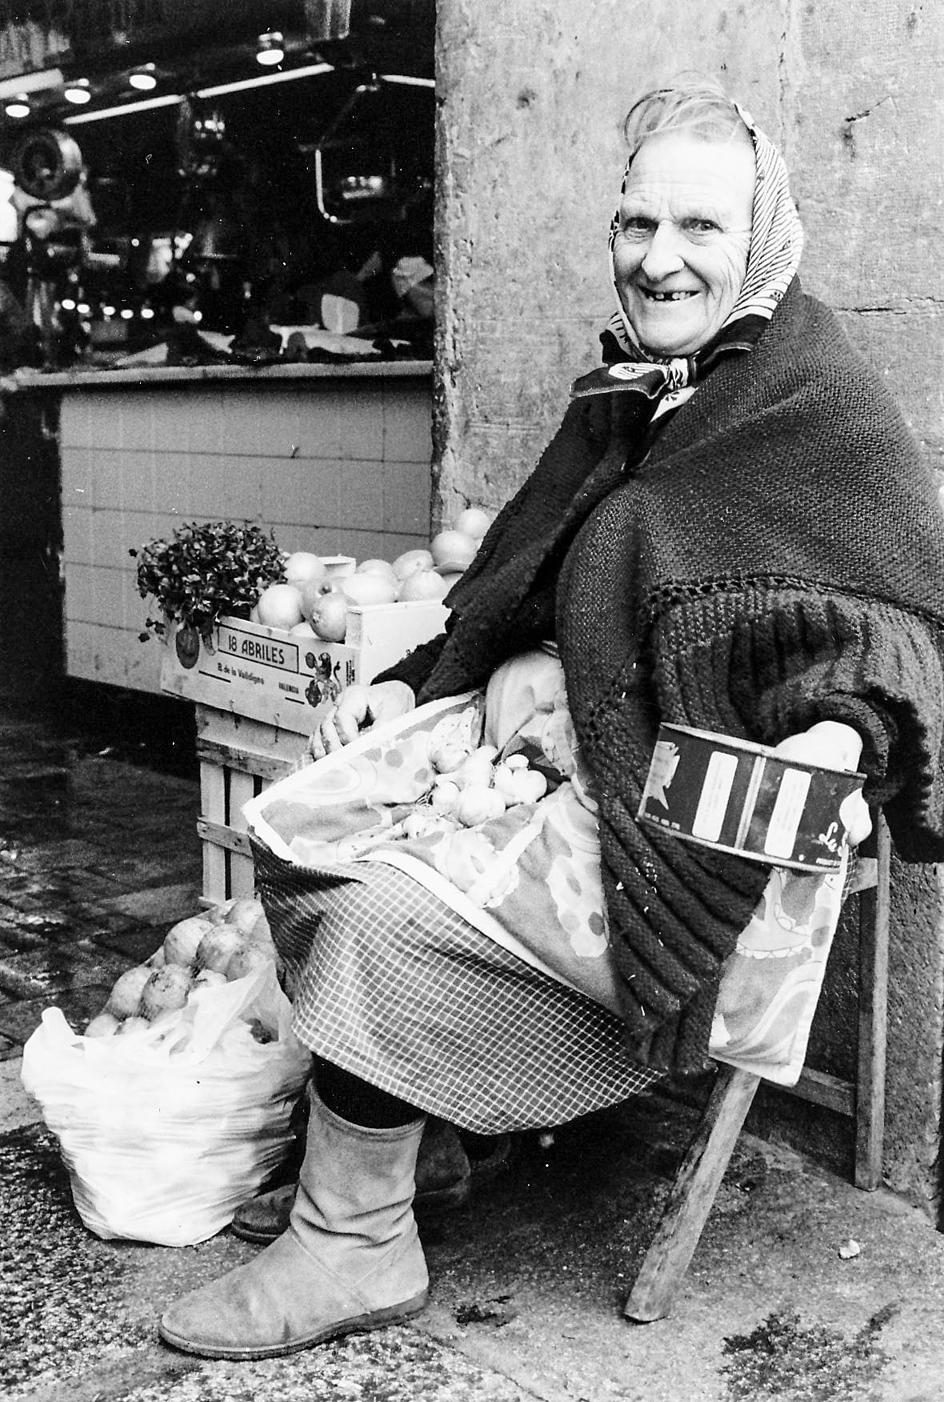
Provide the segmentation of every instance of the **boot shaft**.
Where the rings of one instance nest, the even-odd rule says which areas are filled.
[[[307,1228],[344,1236],[366,1247],[378,1248],[416,1230],[412,1217],[416,1161],[425,1121],[421,1118],[402,1126],[382,1129],[366,1128],[344,1120],[322,1102],[312,1086],[306,1151],[290,1223],[303,1239]]]

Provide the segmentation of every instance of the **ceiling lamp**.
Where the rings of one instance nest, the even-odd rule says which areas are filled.
[[[277,31],[269,31],[259,35],[256,56],[257,62],[261,65],[268,67],[275,66],[281,63],[285,55],[283,35]]]
[[[26,94],[20,93],[6,101],[4,108],[6,116],[18,120],[29,117],[31,113],[31,105]]]
[[[62,92],[66,100],[75,105],[85,105],[91,100],[91,92],[89,80],[84,77],[68,81]]]
[[[129,73],[128,82],[131,87],[141,91],[151,91],[157,86],[157,80],[154,63],[149,63],[140,66]]]

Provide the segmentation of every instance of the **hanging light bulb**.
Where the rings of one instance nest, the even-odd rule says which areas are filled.
[[[277,31],[268,31],[259,35],[256,57],[258,63],[264,66],[275,66],[282,62],[285,55],[283,35]]]
[[[10,118],[19,120],[31,116],[31,105],[26,94],[18,94],[6,102],[4,109],[5,114]]]
[[[131,87],[141,91],[151,91],[157,86],[157,80],[154,63],[147,63],[136,68],[129,73],[128,82]]]
[[[88,103],[91,99],[90,81],[86,78],[77,78],[68,82],[64,88],[63,93],[66,100],[75,105],[83,105]]]

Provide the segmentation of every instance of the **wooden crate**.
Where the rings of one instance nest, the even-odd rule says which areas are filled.
[[[203,896],[218,901],[240,896],[252,896],[255,883],[253,861],[242,806],[271,783],[287,774],[306,748],[308,736],[200,704],[196,705],[197,750],[201,779],[201,815],[196,825],[203,844]]]
[[[443,632],[449,612],[439,599],[350,606],[346,639],[342,644],[302,637],[240,619],[222,618],[209,646],[191,630],[170,626],[163,654],[162,689],[170,695],[307,736],[317,724],[317,711],[334,700],[341,689],[352,683],[367,683],[413,648]]]

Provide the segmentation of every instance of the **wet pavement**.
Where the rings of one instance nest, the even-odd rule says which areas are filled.
[[[887,1193],[865,1194],[787,1149],[743,1136],[671,1318],[648,1326],[630,1326],[620,1311],[694,1118],[687,1106],[650,1096],[565,1127],[546,1145],[535,1135],[519,1136],[510,1167],[477,1190],[468,1204],[423,1232],[433,1285],[430,1307],[412,1323],[276,1360],[238,1365],[185,1358],[157,1342],[155,1322],[167,1300],[248,1259],[256,1249],[224,1232],[199,1246],[177,1249],[97,1239],[79,1221],[58,1147],[19,1082],[19,1053],[46,1006],[58,1004],[76,1028],[101,1006],[117,973],[157,948],[169,924],[197,909],[202,873],[196,822],[200,795],[184,732],[168,746],[160,717],[131,731],[124,716],[99,708],[93,716],[74,704],[44,714],[0,713],[0,1183],[0,1394],[34,1402],[179,1402],[363,1398],[370,1402],[611,1402],[940,1402],[944,1394],[944,1241],[918,1213]],[[839,1248],[852,1238],[860,1254],[844,1260]]]
[[[200,849],[193,829],[200,798],[195,780],[144,764],[143,742],[105,742],[100,727],[71,731],[48,720],[0,713],[0,1056],[15,1055],[35,1026],[43,1008],[55,1001],[75,1027],[99,1009],[118,973],[154,951],[170,923],[198,909],[202,878]]]

